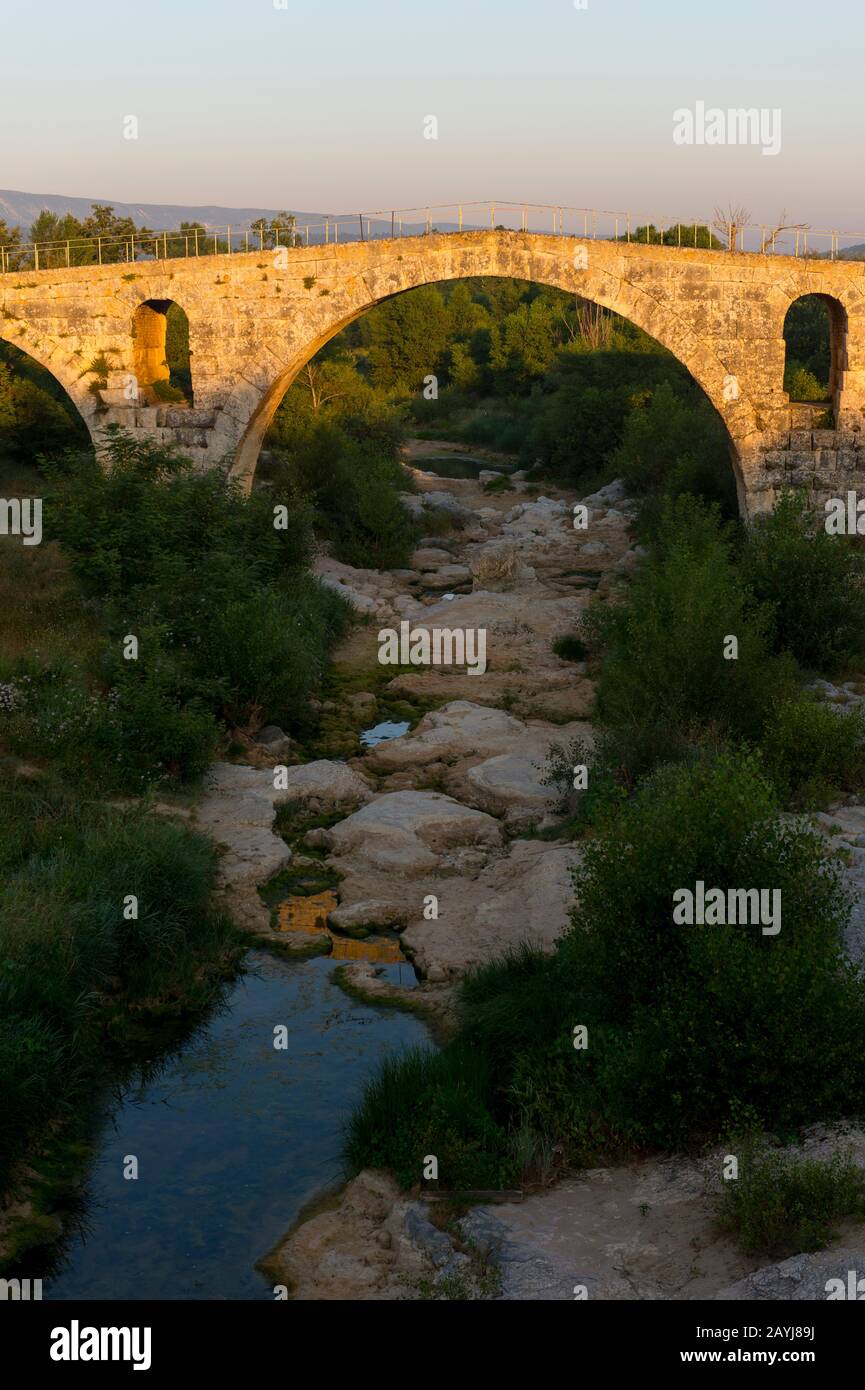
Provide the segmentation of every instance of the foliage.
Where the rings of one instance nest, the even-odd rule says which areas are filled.
[[[863,1102],[865,1069],[858,1041],[865,1018],[865,981],[842,953],[841,934],[851,906],[840,871],[821,836],[802,823],[781,821],[770,785],[753,753],[725,753],[659,769],[628,801],[607,807],[575,873],[572,927],[551,957],[528,945],[468,974],[461,989],[460,1030],[436,1059],[393,1058],[369,1089],[351,1124],[348,1152],[352,1168],[384,1163],[407,1185],[417,1182],[424,1154],[436,1153],[441,1127],[430,1128],[429,1114],[447,1115],[447,1151],[458,1155],[460,1180],[468,1186],[488,1185],[495,1160],[503,1183],[555,1160],[588,1165],[651,1147],[676,1148],[717,1139],[744,1113],[771,1131],[838,1116]],[[710,888],[766,887],[781,892],[781,931],[764,936],[760,925],[690,926],[673,923],[674,892],[702,880]],[[573,1034],[580,1023],[588,1029],[586,1048],[576,1049]]]
[[[743,577],[759,603],[771,611],[769,633],[774,649],[791,652],[802,665],[831,673],[865,651],[865,624],[862,617],[863,585],[865,578],[865,552],[856,538],[828,535],[804,492],[784,492],[772,512],[756,518],[747,535],[741,557]]]
[[[387,1058],[376,1076],[367,1084],[360,1103],[350,1119],[344,1149],[347,1167],[353,1174],[365,1167],[388,1167],[405,1188],[421,1181],[425,1156],[436,1155],[439,1166],[439,1181],[446,1190],[499,1187],[507,1185],[513,1175],[513,1164],[508,1159],[506,1137],[492,1117],[488,1106],[490,1083],[486,1065],[480,1054],[458,1043],[438,1052],[421,1049],[409,1050],[396,1059]]]
[[[865,1006],[862,978],[844,957],[840,935],[851,907],[840,869],[820,835],[800,823],[779,820],[773,793],[755,755],[724,753],[717,757],[661,768],[589,840],[574,880],[578,909],[562,953],[585,1000],[580,1018],[595,1026],[588,1059],[595,1101],[614,1130],[636,1142],[674,1145],[700,1134],[715,1135],[736,1106],[748,1108],[771,1128],[842,1113],[863,1095],[863,1065],[852,1044]],[[763,935],[759,926],[675,926],[672,917],[673,893],[698,882],[723,889],[760,887],[780,892],[782,927],[776,936]]]
[[[788,371],[793,364],[809,375],[821,393],[818,397],[791,393],[794,399],[825,399],[828,393],[831,355],[831,324],[827,303],[818,295],[808,295],[799,298],[791,305],[786,315],[783,332],[786,346]],[[785,389],[791,391],[785,379]]]
[[[291,450],[280,453],[274,474],[278,481],[309,501],[316,515],[319,532],[332,541],[336,558],[357,567],[398,568],[406,564],[417,532],[398,495],[409,486],[399,461],[403,430],[399,415],[367,401],[356,412],[333,419],[329,411],[313,417],[297,429]]]
[[[865,1171],[851,1159],[839,1154],[826,1161],[802,1157],[791,1157],[781,1151],[749,1142],[741,1158],[738,1179],[724,1183],[719,1210],[719,1225],[733,1235],[743,1252],[777,1261],[798,1253],[824,1249],[838,1234],[837,1223],[844,1219],[865,1220]]]
[[[703,508],[695,498],[685,496],[667,505],[660,519],[657,543],[638,571],[622,604],[591,610],[585,625],[606,648],[598,688],[598,712],[605,729],[619,740],[624,781],[631,783],[658,761],[684,755],[689,748],[708,739],[759,739],[774,702],[793,688],[794,668],[788,658],[771,655],[767,638],[769,614],[754,604],[740,574],[733,549],[731,533],[722,526],[715,512]],[[729,660],[724,654],[730,636],[737,638],[737,657]]]
[[[838,798],[842,792],[858,792],[865,783],[865,714],[860,707],[847,711],[803,693],[778,703],[764,729],[761,746],[767,773],[772,778],[782,803],[799,809],[814,810]]]
[[[262,489],[247,498],[222,471],[195,472],[188,461],[153,443],[138,441],[116,429],[108,432],[105,462],[69,450],[44,468],[51,486],[46,508],[46,533],[63,546],[85,595],[101,603],[106,640],[97,686],[65,666],[35,668],[24,682],[22,667],[10,669],[15,706],[4,719],[4,735],[16,748],[37,745],[52,752],[69,771],[79,770],[107,785],[138,791],[157,783],[186,781],[202,772],[222,736],[222,721],[241,726],[263,718],[304,727],[308,721],[308,696],[321,679],[328,648],[346,625],[347,609],[342,600],[306,573],[311,543],[310,513],[304,503],[285,491],[283,503]],[[137,638],[137,658],[126,659],[125,638]],[[286,525],[277,526],[277,509],[284,510]]]
[[[11,1165],[45,1139],[47,1123],[70,1113],[105,1076],[104,1033],[109,1017],[125,1008],[185,1009],[211,998],[234,934],[228,923],[210,913],[209,898],[215,874],[215,851],[210,844],[162,816],[97,807],[41,783],[37,789],[4,787],[0,825],[0,937],[4,943],[0,968],[0,1073],[3,1077],[4,1103],[0,1117],[0,1187],[8,1178]],[[130,918],[122,911],[131,894],[138,900],[138,918]]]

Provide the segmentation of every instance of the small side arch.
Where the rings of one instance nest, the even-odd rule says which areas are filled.
[[[823,405],[832,409],[837,420],[840,415],[847,362],[848,317],[846,307],[837,299],[825,293],[813,293],[799,296],[788,305],[784,320],[785,362],[784,387],[792,405],[800,404]]]
[[[180,305],[169,299],[150,299],[139,304],[134,313],[132,324],[133,352],[133,369],[140,396],[144,403],[170,402],[176,404],[193,403],[188,317]]]

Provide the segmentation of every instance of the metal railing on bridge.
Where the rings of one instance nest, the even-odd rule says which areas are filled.
[[[686,249],[709,248],[752,254],[778,254],[835,260],[853,246],[865,256],[865,234],[813,229],[805,225],[776,227],[766,224],[739,224],[707,219],[652,218],[605,210],[493,201],[326,216],[319,221],[300,224],[293,219],[251,225],[189,226],[163,231],[141,230],[121,236],[97,236],[17,245],[9,239],[0,248],[0,274],[92,265],[128,264],[167,259],[255,252],[264,253],[280,249],[483,230],[544,233],[581,239],[619,240]]]

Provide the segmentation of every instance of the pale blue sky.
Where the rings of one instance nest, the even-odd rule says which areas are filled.
[[[141,202],[213,203],[343,211],[492,198],[571,204],[690,219],[730,200],[748,205],[756,221],[787,213],[814,226],[865,231],[862,161],[865,16],[862,0],[820,5],[808,0],[636,0],[589,0],[585,11],[564,0],[288,0],[284,10],[264,0],[44,0],[4,5],[0,43],[0,187]],[[701,100],[713,106],[781,107],[783,144],[777,159],[751,148],[677,147],[672,140],[673,110]],[[122,139],[122,120],[132,113],[139,121],[139,140]],[[438,117],[439,140],[423,140],[423,119]]]

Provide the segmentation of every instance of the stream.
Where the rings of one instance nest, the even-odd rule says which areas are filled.
[[[253,948],[245,958],[245,972],[228,986],[220,1006],[145,1082],[129,1081],[101,1125],[78,1216],[52,1254],[53,1272],[42,1268],[44,1299],[273,1299],[272,1288],[255,1267],[312,1198],[341,1179],[340,1149],[343,1124],[382,1057],[427,1039],[426,1030],[413,1014],[361,1004],[347,996],[332,980],[338,961],[326,955],[292,962]],[[414,972],[405,962],[381,965],[389,980],[406,985],[414,982]],[[286,1049],[274,1048],[274,1028],[283,1023],[289,1033]],[[133,1154],[138,1160],[138,1179],[124,1178],[124,1161]]]

